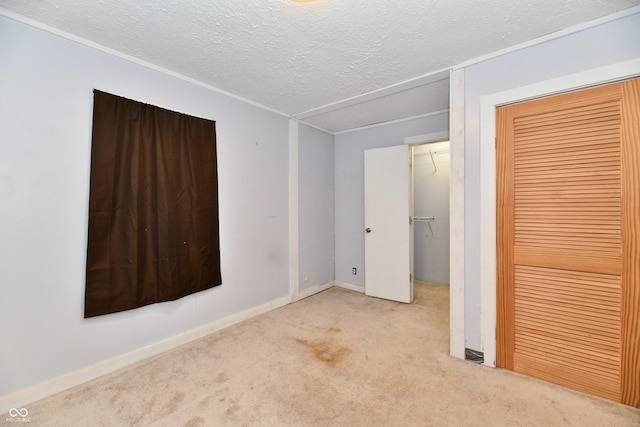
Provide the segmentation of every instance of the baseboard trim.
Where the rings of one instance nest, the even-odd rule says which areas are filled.
[[[195,328],[179,335],[166,339],[119,356],[114,357],[43,382],[11,393],[0,397],[0,414],[6,413],[12,408],[23,408],[29,404],[115,371],[203,337],[248,319],[281,307],[291,303],[288,295],[267,303],[236,313],[203,326]],[[306,291],[315,293],[332,286],[333,282],[325,284],[306,290],[300,294],[299,299]]]
[[[357,285],[339,281],[335,281],[333,282],[335,286],[354,291],[362,293],[366,292],[365,291],[364,286],[360,285]]]
[[[333,287],[335,282],[332,280],[319,285],[315,285],[309,288],[299,291],[299,292],[295,301],[297,301],[308,297]]]

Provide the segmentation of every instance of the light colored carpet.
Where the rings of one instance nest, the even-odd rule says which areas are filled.
[[[335,288],[239,324],[130,367],[26,406],[33,426],[429,426],[640,426],[640,410],[628,407],[506,371],[488,368],[448,356],[448,287],[417,283],[415,303],[409,305],[371,298],[356,292]]]

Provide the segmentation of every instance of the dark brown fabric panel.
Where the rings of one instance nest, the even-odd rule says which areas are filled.
[[[173,300],[221,284],[219,241],[216,145],[215,122],[178,113],[95,90],[94,101],[85,304],[85,318],[122,311],[158,302]]]

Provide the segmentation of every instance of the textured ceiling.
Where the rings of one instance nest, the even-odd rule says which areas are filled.
[[[321,0],[302,2],[280,0],[0,0],[1,8],[189,77],[289,115],[305,117],[320,107],[432,73],[476,57],[640,4],[640,0],[368,0]],[[364,121],[381,121],[383,117]]]

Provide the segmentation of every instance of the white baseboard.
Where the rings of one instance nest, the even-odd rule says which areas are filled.
[[[317,293],[321,292],[334,286],[335,282],[334,281],[330,281],[322,284],[312,286],[312,287],[302,290],[298,293],[296,301],[301,299],[306,298]]]
[[[35,385],[28,387],[0,397],[0,414],[6,413],[12,408],[22,408],[31,403],[125,367],[205,336],[250,318],[270,311],[291,303],[289,295],[234,314],[208,324],[128,353],[108,359]],[[318,292],[332,286],[333,282],[303,291],[299,298],[307,292],[313,293]]]
[[[366,292],[365,291],[364,286],[360,285],[357,285],[339,281],[335,281],[333,282],[335,286],[354,291],[362,293]]]

